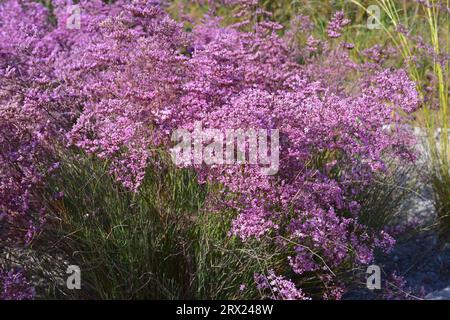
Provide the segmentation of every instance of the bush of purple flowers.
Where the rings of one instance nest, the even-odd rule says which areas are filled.
[[[47,176],[58,170],[57,153],[75,147],[108,161],[111,175],[125,187],[139,195],[146,169],[155,159],[155,150],[163,148],[168,151],[173,145],[170,138],[173,131],[180,128],[192,130],[196,121],[201,121],[205,127],[222,130],[252,127],[280,131],[280,167],[277,175],[263,175],[258,165],[197,165],[192,168],[198,173],[199,182],[220,186],[221,192],[210,195],[209,209],[218,215],[223,208],[233,209],[235,216],[229,235],[245,241],[254,240],[271,243],[286,251],[285,265],[264,275],[255,275],[255,282],[262,290],[275,286],[281,287],[271,298],[303,299],[318,291],[313,297],[339,299],[346,290],[336,271],[351,265],[371,263],[376,249],[390,251],[395,241],[387,232],[360,222],[358,195],[371,185],[375,174],[388,174],[386,158],[414,161],[409,135],[404,123],[405,115],[417,109],[419,98],[414,84],[403,70],[386,70],[376,63],[355,63],[346,52],[351,46],[331,46],[348,22],[341,11],[337,13],[328,27],[329,43],[308,38],[308,44],[295,43],[297,39],[270,18],[270,13],[260,9],[255,1],[229,1],[228,5],[240,7],[235,24],[224,26],[220,18],[211,14],[200,24],[188,31],[165,13],[161,1],[117,1],[113,4],[104,4],[101,0],[81,1],[81,28],[67,28],[67,1],[54,1],[52,12],[31,1],[8,0],[0,5],[0,219],[0,239],[6,243],[27,245],[45,228],[46,212],[41,206],[39,195]],[[5,291],[14,283],[22,281],[22,275],[9,274],[3,278]],[[318,288],[309,291],[303,288],[304,279],[316,278]],[[26,290],[15,298],[32,296]]]

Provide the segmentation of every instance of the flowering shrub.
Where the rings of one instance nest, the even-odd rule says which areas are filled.
[[[201,121],[205,127],[222,130],[252,128],[280,131],[280,168],[277,174],[270,176],[263,174],[259,165],[195,165],[201,181],[220,185],[223,192],[211,195],[211,209],[218,211],[225,207],[233,209],[237,214],[229,234],[246,241],[252,239],[271,242],[286,249],[286,266],[265,276],[269,284],[257,277],[260,288],[278,288],[273,298],[307,298],[308,292],[302,289],[302,278],[313,275],[323,283],[323,298],[340,298],[344,289],[333,271],[349,264],[372,262],[375,248],[390,250],[394,241],[388,233],[375,230],[359,222],[357,195],[370,184],[374,174],[386,171],[384,159],[388,156],[411,160],[408,137],[401,114],[413,112],[419,102],[415,87],[403,70],[385,70],[377,65],[354,63],[347,55],[350,44],[336,48],[309,37],[304,50],[291,50],[292,38],[280,35],[281,26],[270,20],[270,14],[258,9],[255,1],[229,1],[241,7],[236,24],[223,27],[219,17],[210,17],[189,32],[164,12],[161,1],[119,1],[109,6],[100,1],[81,1],[82,25],[80,31],[66,28],[66,1],[55,2],[56,27],[49,24],[47,11],[33,2],[11,0],[1,4],[0,63],[1,70],[0,139],[0,219],[25,231],[27,242],[45,216],[33,197],[47,174],[57,167],[52,155],[67,145],[75,146],[110,162],[110,172],[126,187],[137,193],[156,148],[171,148],[170,133],[177,128],[192,130],[196,121]],[[348,22],[340,11],[334,17],[328,28],[329,37],[335,40]],[[3,238],[14,236],[9,228],[1,228]],[[349,88],[347,81],[351,77],[353,87]]]
[[[274,299],[289,300],[308,300],[303,293],[303,292],[295,287],[295,284],[281,276],[276,276],[273,270],[269,270],[268,274],[267,276],[261,275],[255,275],[255,281],[257,284],[258,289],[262,290],[269,289],[271,294],[270,298]]]
[[[0,272],[0,300],[28,300],[33,299],[35,295],[35,291],[26,278],[22,270],[12,270],[8,272]]]

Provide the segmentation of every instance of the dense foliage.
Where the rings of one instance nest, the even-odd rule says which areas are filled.
[[[360,204],[357,197],[372,183],[375,174],[387,173],[386,158],[397,158],[401,161],[414,161],[404,116],[417,108],[419,100],[414,84],[403,70],[384,69],[380,64],[381,49],[375,48],[365,53],[364,63],[355,63],[348,54],[352,44],[330,45],[331,41],[339,41],[341,31],[349,22],[342,12],[337,12],[328,26],[329,42],[317,40],[309,33],[307,17],[297,17],[292,25],[298,29],[283,33],[282,26],[271,20],[271,14],[257,7],[257,1],[227,1],[227,5],[236,6],[236,24],[226,25],[212,12],[190,31],[166,14],[161,1],[116,1],[110,5],[98,0],[81,2],[81,29],[67,29],[66,1],[54,1],[52,12],[31,1],[8,0],[0,5],[0,238],[3,244],[14,246],[27,245],[45,228],[46,214],[39,196],[48,176],[58,174],[58,155],[66,149],[75,147],[108,161],[110,172],[120,184],[138,194],[149,164],[157,161],[156,149],[169,151],[172,146],[171,133],[178,128],[193,130],[195,121],[201,121],[205,128],[225,129],[278,129],[280,133],[280,168],[276,175],[264,175],[259,165],[196,165],[191,168],[198,173],[199,182],[220,186],[220,192],[209,194],[208,209],[215,215],[226,207],[236,213],[229,235],[245,241],[255,239],[279,246],[286,253],[284,266],[265,274],[255,274],[255,283],[246,284],[269,290],[273,299],[307,298],[310,292],[302,287],[303,279],[312,277],[320,282],[319,290],[324,298],[340,298],[345,289],[335,271],[357,264],[370,264],[377,248],[388,251],[396,241],[384,230],[372,228],[359,220]],[[14,283],[24,280],[22,274],[7,273],[3,292],[13,292],[12,298],[29,297],[7,289]],[[297,33],[305,34],[307,44],[298,43]]]

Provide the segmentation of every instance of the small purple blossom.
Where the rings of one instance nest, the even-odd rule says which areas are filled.
[[[279,300],[310,300],[302,291],[301,289],[297,289],[295,285],[292,281],[286,279],[282,276],[277,276],[273,270],[269,270],[268,275],[255,275],[255,281],[259,290],[268,290],[270,299]]]

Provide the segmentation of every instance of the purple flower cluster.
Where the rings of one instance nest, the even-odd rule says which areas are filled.
[[[33,299],[35,295],[35,291],[33,287],[29,282],[25,276],[23,271],[19,270],[12,270],[8,272],[0,272],[0,300],[28,300]]]
[[[351,22],[350,20],[345,18],[344,11],[337,11],[333,16],[331,21],[329,23],[327,31],[330,38],[337,38],[341,37],[342,28],[349,24]]]
[[[1,40],[0,51],[0,223],[0,241],[28,242],[32,239],[43,219],[42,211],[34,196],[51,166],[52,158],[49,151],[54,145],[48,143],[50,137],[56,135],[58,131],[68,119],[64,118],[66,106],[60,103],[63,95],[57,82],[51,62],[54,58],[56,39],[49,37],[49,26],[46,19],[47,11],[40,5],[33,2],[22,4],[16,1],[8,1],[1,4],[0,17],[0,36]]]
[[[301,289],[297,289],[294,283],[290,280],[286,279],[282,276],[277,276],[273,270],[269,270],[268,274],[267,276],[256,274],[255,277],[255,281],[257,284],[257,288],[262,291],[269,291],[269,298],[277,300],[310,300],[302,291]]]
[[[223,27],[219,17],[209,17],[189,33],[165,13],[158,1],[116,1],[111,6],[99,0],[81,2],[81,29],[67,29],[67,1],[55,1],[56,26],[49,24],[46,9],[30,1],[9,0],[0,5],[0,133],[0,220],[24,230],[27,240],[39,228],[44,216],[34,196],[47,175],[58,166],[52,158],[55,147],[75,146],[110,162],[111,173],[127,188],[138,192],[154,149],[162,147],[169,151],[171,131],[181,128],[192,130],[196,121],[201,121],[205,127],[219,130],[255,128],[280,131],[280,170],[275,176],[263,175],[259,165],[248,164],[236,165],[195,166],[201,181],[221,185],[224,192],[211,196],[212,209],[231,208],[237,213],[230,234],[249,240],[269,241],[288,250],[285,271],[295,275],[291,280],[272,274],[268,276],[275,298],[305,298],[303,292],[296,288],[304,275],[316,274],[329,289],[335,281],[333,270],[347,263],[370,263],[376,247],[388,250],[393,241],[386,233],[380,234],[359,222],[357,197],[371,182],[375,174],[387,171],[384,161],[386,155],[411,160],[408,134],[403,127],[401,114],[411,112],[418,106],[418,93],[404,70],[385,70],[376,65],[353,63],[342,48],[335,50],[309,37],[307,50],[290,50],[291,43],[277,32],[281,27],[256,8],[256,1],[246,1],[242,10],[265,17]],[[338,11],[327,29],[331,38],[340,36],[341,28],[350,22]],[[324,297],[339,297],[342,289],[335,285]],[[1,237],[14,237],[9,229],[0,226]],[[310,55],[320,44],[323,48],[320,54]],[[298,64],[300,54],[306,63]]]

